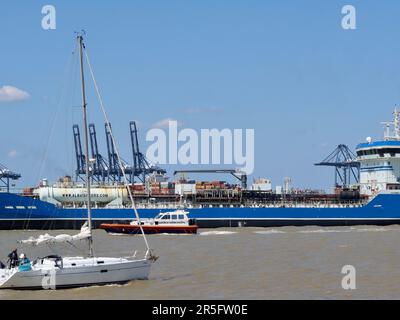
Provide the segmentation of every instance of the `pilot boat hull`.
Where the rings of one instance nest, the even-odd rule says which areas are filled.
[[[146,225],[142,225],[142,228],[145,234],[161,234],[165,233],[172,234],[197,234],[198,225],[152,225],[150,226]],[[103,229],[109,233],[126,234],[141,234],[140,228],[138,225],[124,224],[101,224],[99,228]]]

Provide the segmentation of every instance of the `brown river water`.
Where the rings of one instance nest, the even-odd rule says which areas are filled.
[[[113,285],[61,290],[24,291],[0,290],[0,300],[7,299],[400,299],[400,226],[358,226],[356,227],[309,227],[200,229],[198,235],[153,235],[148,237],[151,246],[159,257],[153,266],[148,280],[133,281],[124,285]],[[125,256],[137,249],[144,249],[144,243],[140,236],[110,235],[101,230],[96,230],[94,234],[96,254],[104,256]],[[5,263],[7,254],[15,245],[22,250],[31,258],[52,253],[48,247],[37,248],[17,246],[15,241],[44,233],[37,231],[0,231],[0,259]],[[353,265],[356,271],[356,290],[346,290],[342,288],[342,279],[345,275],[341,273],[343,265]],[[76,249],[60,248],[58,253],[77,256]],[[50,234],[74,233],[69,231],[51,231]]]

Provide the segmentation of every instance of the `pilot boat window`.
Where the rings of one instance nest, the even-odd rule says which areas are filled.
[[[170,219],[170,215],[165,215],[161,218],[164,219]]]
[[[180,220],[183,220],[184,219],[184,215],[180,214],[179,217]]]
[[[171,215],[171,219],[176,220],[177,219],[177,215]]]

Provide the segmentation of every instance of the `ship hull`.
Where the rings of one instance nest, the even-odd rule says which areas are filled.
[[[356,207],[256,207],[216,207],[188,208],[190,218],[195,219],[199,228],[228,227],[263,227],[316,225],[321,226],[379,225],[400,224],[400,193],[392,193],[378,195],[365,205]],[[80,229],[87,217],[86,208],[59,208],[49,203],[30,198],[8,193],[0,193],[0,229],[6,230],[13,229]],[[128,223],[133,220],[135,216],[133,210],[128,208],[93,208],[92,215],[94,227],[98,228],[102,223]],[[141,218],[152,218],[161,212],[174,210],[170,207],[163,209],[147,208],[138,210]]]
[[[392,219],[324,219],[320,218],[312,219],[252,219],[245,218],[241,219],[231,219],[227,218],[213,219],[202,218],[204,219],[196,219],[197,228],[248,227],[273,227],[296,226],[346,226],[369,225],[383,226],[400,224],[400,218]],[[14,221],[6,220],[0,220],[0,230],[59,230],[79,230],[86,220],[84,219],[36,219],[31,221],[21,220]],[[93,220],[93,229],[100,229],[101,224],[129,224],[132,220],[125,220],[102,219],[98,220]]]

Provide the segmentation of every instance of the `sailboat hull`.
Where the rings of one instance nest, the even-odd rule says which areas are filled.
[[[148,279],[151,263],[148,259],[143,259],[131,260],[116,258],[103,258],[87,259],[79,258],[77,259],[64,259],[64,267],[58,267],[53,264],[46,262],[39,265],[34,265],[30,271],[7,270],[0,270],[0,289],[51,289],[68,288],[110,284],[122,284],[134,280]]]

